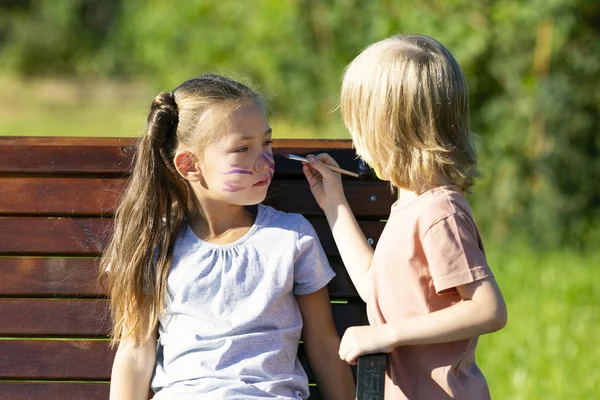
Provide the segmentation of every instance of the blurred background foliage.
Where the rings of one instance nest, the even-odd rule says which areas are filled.
[[[535,246],[594,245],[600,240],[599,207],[600,146],[599,125],[600,91],[596,89],[600,68],[600,2],[593,0],[491,0],[476,2],[461,0],[392,1],[340,0],[269,0],[253,1],[191,0],[179,2],[158,0],[3,0],[0,19],[0,69],[28,78],[44,76],[134,82],[137,86],[115,85],[122,89],[112,107],[85,107],[89,91],[98,91],[97,85],[79,88],[80,113],[65,112],[70,121],[82,115],[77,125],[38,134],[136,135],[140,128],[125,130],[110,127],[111,114],[121,122],[142,114],[130,100],[150,99],[155,92],[172,89],[184,79],[211,70],[254,82],[268,99],[280,136],[348,137],[335,111],[341,75],[345,66],[368,44],[395,33],[425,33],[442,41],[461,63],[471,88],[471,129],[480,135],[480,160],[483,176],[474,192],[473,200],[481,227],[495,238],[527,238]],[[15,124],[2,127],[5,135],[26,134]],[[101,117],[105,124],[87,123],[91,113]],[[130,113],[114,113],[113,107]]]
[[[471,98],[471,129],[478,134],[481,176],[470,196],[497,277],[506,294],[511,314],[509,326],[499,334],[483,337],[481,360],[495,395],[503,399],[592,399],[600,392],[600,370],[594,367],[600,355],[590,335],[600,327],[598,279],[600,228],[600,89],[600,2],[596,0],[407,0],[247,0],[0,0],[0,135],[93,136],[135,136],[141,131],[149,102],[159,91],[170,90],[189,77],[206,72],[224,73],[254,84],[267,100],[276,137],[348,138],[336,110],[341,73],[346,65],[367,45],[395,33],[423,33],[441,40],[458,59],[468,80]]]

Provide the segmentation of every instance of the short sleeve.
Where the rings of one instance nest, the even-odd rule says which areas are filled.
[[[293,291],[294,295],[304,295],[316,292],[327,285],[330,280],[336,275],[330,266],[322,246],[314,229],[310,223],[303,217],[299,215],[297,252],[294,264],[294,286]]]
[[[423,251],[425,255],[436,293],[440,293],[449,289],[483,279],[492,275],[486,259],[480,236],[474,222],[470,216],[465,214],[454,214],[434,224],[425,234],[422,240]]]

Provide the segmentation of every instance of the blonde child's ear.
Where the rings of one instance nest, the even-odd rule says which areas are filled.
[[[191,152],[186,150],[177,151],[174,157],[174,165],[181,177],[191,182],[196,182],[201,180],[202,175],[197,156]]]

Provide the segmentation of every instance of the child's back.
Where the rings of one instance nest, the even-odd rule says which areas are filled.
[[[368,301],[368,313],[371,325],[380,325],[390,321],[398,321],[426,315],[449,307],[463,300],[456,287],[492,276],[483,252],[483,245],[472,218],[470,208],[464,195],[453,185],[428,190],[415,198],[401,199],[393,206],[387,223],[378,243],[370,269],[371,297]],[[452,393],[455,398],[487,399],[489,394],[485,379],[475,363],[474,357],[477,341],[476,337],[446,343],[397,347],[390,355],[391,375],[408,399],[433,399],[444,398],[447,393]],[[387,398],[394,399],[394,385],[388,385]]]
[[[336,164],[329,156],[308,157],[310,162],[304,170],[316,199],[325,212],[344,263],[358,291],[366,302],[371,326],[348,328],[340,346],[340,356],[353,364],[361,354],[384,352],[390,353],[386,382],[386,399],[489,399],[487,384],[474,359],[478,336],[502,328],[506,322],[506,310],[503,298],[487,263],[482,242],[465,196],[476,174],[476,155],[468,125],[469,108],[466,82],[457,62],[446,48],[434,39],[421,35],[391,37],[369,46],[346,69],[342,84],[340,104],[343,120],[351,134],[357,151],[382,179],[389,181],[400,192],[375,251],[368,245],[349,208],[339,178],[321,163]]]

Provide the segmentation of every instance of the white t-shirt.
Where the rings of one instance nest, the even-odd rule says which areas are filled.
[[[259,203],[255,222],[247,234],[234,243],[221,245],[204,242],[186,225],[182,230],[175,245],[173,262],[169,273],[167,291],[167,306],[159,322],[159,339],[157,347],[157,362],[151,386],[156,393],[154,399],[306,399],[309,394],[307,377],[296,355],[302,328],[302,320],[295,296],[309,294],[323,288],[335,275],[329,264],[312,225],[301,215],[284,213]]]

